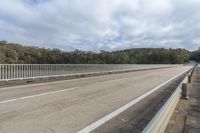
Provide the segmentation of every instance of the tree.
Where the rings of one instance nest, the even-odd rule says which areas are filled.
[[[77,50],[70,52],[65,52],[58,49],[50,49],[34,47],[23,46],[19,44],[11,43],[9,43],[5,41],[0,41],[0,63],[21,63],[30,64],[28,63],[35,64],[89,64],[87,63],[94,64],[128,64],[126,63],[133,64],[179,64],[183,63],[188,62],[189,58],[192,59],[200,61],[200,51],[196,51],[192,52],[192,53],[184,49],[175,49],[153,48],[141,48],[121,50],[111,52],[103,51],[99,52],[101,53],[96,53],[88,51],[83,51]]]

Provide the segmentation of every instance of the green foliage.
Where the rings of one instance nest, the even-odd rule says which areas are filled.
[[[65,52],[61,51],[58,49],[48,49],[35,47],[31,47],[23,46],[19,44],[9,43],[5,41],[0,41],[0,63],[11,64],[15,63],[24,64],[181,64],[187,62],[191,53],[184,49],[175,49],[153,48],[148,48],[128,49],[119,51],[115,51],[111,52],[101,51],[100,53],[96,53],[87,51],[82,51],[76,50],[72,52]],[[200,52],[199,55],[200,57]]]
[[[200,62],[200,49],[191,53],[190,60],[194,60],[198,62]]]

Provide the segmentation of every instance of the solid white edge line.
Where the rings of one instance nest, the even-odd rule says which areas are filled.
[[[77,87],[73,87],[75,88],[61,89],[63,90],[53,91],[47,92],[34,95],[26,96],[12,99],[0,101],[0,104],[9,103],[14,101],[27,99],[37,97],[46,95],[53,94],[61,92],[73,90],[79,88]]]
[[[178,74],[170,79],[154,88],[146,93],[142,95],[130,102],[116,110],[107,115],[93,123],[82,129],[77,132],[78,133],[88,133],[99,127],[105,123],[106,122],[110,120],[119,114],[123,112],[129,108],[143,99],[154,92],[159,89],[163,86],[176,78],[185,73],[190,69],[193,67],[190,67],[189,69],[179,74]]]
[[[165,123],[166,125],[166,119],[168,116],[173,106],[175,106],[173,110],[171,115],[172,115],[174,110],[176,106],[176,105],[173,104],[177,104],[179,99],[181,96],[181,89],[182,83],[187,83],[188,78],[187,76],[192,72],[190,71],[188,75],[184,78],[178,86],[173,93],[166,102],[157,113],[153,118],[143,130],[142,133],[164,132],[165,130],[163,126]]]

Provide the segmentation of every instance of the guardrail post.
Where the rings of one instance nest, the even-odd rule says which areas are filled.
[[[191,83],[191,74],[189,74],[188,77],[188,83]]]
[[[191,76],[192,76],[195,68],[193,68],[191,72]]]
[[[182,88],[181,86],[182,91],[181,98],[184,99],[188,99],[187,85],[186,83],[182,83]]]

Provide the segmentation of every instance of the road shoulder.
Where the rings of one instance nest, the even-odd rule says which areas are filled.
[[[178,104],[167,127],[165,133],[175,133],[173,132],[180,133],[199,133],[200,131],[200,96],[199,98],[200,92],[200,68],[198,67],[196,67],[192,79],[192,84],[190,84],[188,85],[189,95],[189,100],[181,99],[180,99]]]

